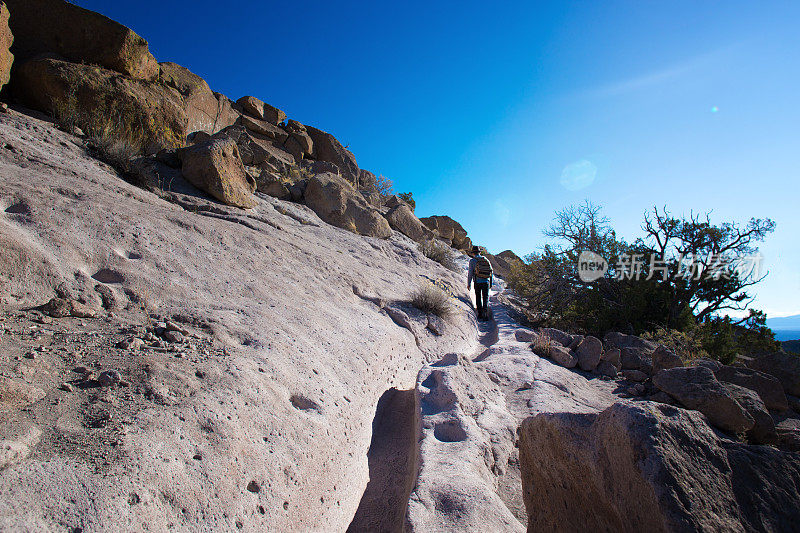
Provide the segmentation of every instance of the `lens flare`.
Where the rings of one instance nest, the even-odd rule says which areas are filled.
[[[716,106],[712,106],[710,109],[710,112],[713,113],[717,113],[719,110],[720,109]]]

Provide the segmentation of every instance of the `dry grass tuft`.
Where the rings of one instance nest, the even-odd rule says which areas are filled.
[[[446,318],[453,314],[453,307],[451,297],[443,290],[431,283],[425,282],[419,286],[413,294],[410,303],[415,307],[421,311],[439,316],[441,318]]]
[[[420,251],[428,258],[442,265],[449,270],[458,272],[459,268],[452,252],[447,246],[434,240],[430,240],[419,244]]]

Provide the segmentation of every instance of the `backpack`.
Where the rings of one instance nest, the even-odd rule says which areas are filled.
[[[489,279],[492,275],[493,271],[491,265],[489,261],[486,257],[482,256],[477,256],[475,265],[474,270],[474,277],[482,279]]]

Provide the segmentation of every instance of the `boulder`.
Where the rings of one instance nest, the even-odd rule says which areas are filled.
[[[558,345],[552,345],[550,348],[548,357],[555,363],[565,368],[573,368],[577,365],[578,359],[567,349]]]
[[[572,343],[574,339],[573,335],[554,328],[540,328],[538,331],[539,334],[552,340],[563,346],[568,346]]]
[[[16,68],[11,85],[13,93],[25,106],[51,114],[54,109],[54,102],[60,102],[62,107],[74,114],[77,124],[84,129],[90,129],[91,122],[111,116],[144,137],[146,152],[155,153],[161,149],[184,145],[187,134],[187,119],[181,95],[174,89],[161,84],[132,79],[107,69],[89,65],[72,63],[48,57],[42,57],[27,62]]]
[[[409,205],[396,194],[394,194],[387,199],[384,203],[385,207],[394,208],[398,207],[402,205]],[[432,234],[432,230],[428,230],[431,234]],[[368,172],[367,170],[362,172]]]
[[[248,130],[243,125],[234,125],[225,128],[213,136],[217,138],[229,138],[234,140],[237,144],[243,163],[248,166],[255,166],[269,170],[285,170],[294,166],[295,161],[292,155],[277,147],[267,138]]]
[[[753,428],[755,421],[725,387],[715,378],[713,373],[710,369],[702,367],[678,367],[670,369],[662,370],[653,377],[653,383],[657,388],[673,397],[687,408],[697,410],[706,415],[711,424],[725,431],[733,433],[743,433]]]
[[[639,348],[629,347],[625,347],[620,350],[621,354],[621,367],[624,369],[631,369],[638,370],[643,367],[645,360],[644,352]]]
[[[247,114],[260,120],[266,121],[274,125],[280,124],[288,118],[284,112],[252,96],[244,96],[236,102],[243,110]]]
[[[383,201],[380,195],[377,191],[370,189],[359,189],[360,193],[371,206],[380,209],[383,205]],[[424,225],[425,231],[430,231]]]
[[[466,230],[456,221],[448,216],[433,215],[435,216],[426,217],[419,219],[432,230],[437,231],[439,237],[448,242],[454,248],[467,251],[471,250],[471,241],[468,239]]]
[[[246,173],[240,157],[236,142],[231,139],[213,138],[208,141],[185,148],[179,151],[181,162],[181,171],[186,180],[195,186],[228,205],[244,208],[251,208],[255,206],[256,202],[253,196],[256,186],[255,180]]]
[[[359,234],[382,238],[388,238],[392,233],[388,222],[378,211],[371,207],[357,191],[345,180],[333,174],[327,173],[316,175],[309,180],[305,190],[304,197],[306,204],[324,221],[335,226],[346,229]]]
[[[708,427],[698,413],[654,402],[618,402],[599,414],[547,413],[526,419],[519,430],[519,448],[523,495],[528,516],[528,531],[568,532],[573,531],[791,531],[800,523],[800,455],[787,453],[763,446],[754,446],[721,439]]]
[[[776,377],[782,384],[786,393],[796,396],[800,396],[800,355],[783,352],[774,352],[759,356],[750,361],[747,366],[753,369]]]
[[[226,108],[231,106],[225,97],[221,99],[211,90],[206,81],[181,65],[169,62],[159,63],[159,81],[163,84],[176,90],[182,97],[187,120],[186,128],[189,133],[203,131],[212,134],[234,123],[238,115],[226,117]]]
[[[657,348],[657,344],[633,335],[629,335],[617,332],[609,332],[603,337],[603,342],[606,349],[615,348],[621,349],[627,347],[637,348],[644,353],[651,353]]]
[[[592,336],[587,336],[582,339],[575,349],[575,353],[578,359],[578,364],[583,371],[591,371],[595,369],[600,362],[603,349],[602,341]]]
[[[0,0],[0,90],[8,83],[14,58],[11,49],[14,40],[13,35],[9,26],[9,11],[7,6]]]
[[[18,58],[27,59],[42,53],[54,53],[73,62],[89,65],[98,65],[136,79],[153,80],[159,75],[158,63],[149,51],[147,41],[128,28],[100,14],[62,0],[5,0],[11,12],[10,27],[15,37],[14,50]]]
[[[683,366],[683,362],[681,358],[671,350],[660,344],[653,353],[652,356],[653,372],[657,372],[661,370],[666,369]]]
[[[355,183],[359,176],[359,170],[354,155],[341,144],[333,135],[318,129],[311,126],[306,126],[306,130],[313,143],[312,157],[317,160],[326,161],[335,164],[338,168],[341,176],[351,183]]]
[[[622,374],[626,380],[638,383],[642,383],[648,379],[648,375],[643,372],[639,370],[622,370]]]
[[[767,374],[745,367],[740,367],[720,365],[714,372],[717,379],[721,382],[729,383],[741,386],[747,388],[756,392],[769,410],[786,411],[789,407],[786,394],[780,381],[776,378]]]
[[[736,400],[754,420],[754,427],[747,432],[747,436],[750,442],[757,444],[776,444],[778,440],[773,419],[763,402],[756,392],[744,387],[730,383],[723,383],[723,385]]]
[[[288,137],[288,133],[281,128],[267,121],[261,120],[245,115],[241,115],[236,123],[242,125],[247,129],[279,143],[284,143]]]
[[[54,297],[40,308],[43,313],[55,318],[71,317],[86,318],[92,318],[96,316],[95,311],[90,307],[71,298],[66,298]]]
[[[257,191],[279,199],[287,199],[291,197],[291,194],[287,183],[284,183],[278,175],[265,170],[260,173],[256,179]]]
[[[289,120],[286,127],[289,136],[284,143],[283,147],[287,152],[291,153],[298,162],[303,160],[306,156],[310,156],[313,152],[313,142],[304,125],[294,120]]]
[[[612,348],[612,349],[604,351],[601,357],[602,360],[611,363],[618,371],[622,369],[621,355],[621,351],[617,348]]]
[[[341,173],[338,166],[333,163],[326,161],[318,161],[311,160],[303,162],[304,168],[307,168],[311,174],[331,173],[341,177]]]
[[[613,378],[617,376],[618,371],[616,366],[609,361],[605,360],[601,360],[595,370],[598,374]]]
[[[700,366],[708,368],[715,372],[724,365],[720,362],[715,360],[703,358],[699,358],[692,361],[692,366]]]
[[[387,213],[386,218],[392,228],[402,233],[417,242],[422,242],[430,240],[434,238],[434,233],[423,224],[418,219],[407,205],[403,204],[395,207]]]

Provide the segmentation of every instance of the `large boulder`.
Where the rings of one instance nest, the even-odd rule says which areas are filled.
[[[359,169],[356,162],[355,156],[336,139],[333,135],[318,129],[311,126],[305,126],[307,133],[310,137],[313,143],[313,150],[311,155],[315,159],[332,163],[337,166],[342,177],[351,183],[356,183],[359,176]]]
[[[706,425],[699,414],[671,406],[650,402],[618,402],[599,414],[548,413],[525,419],[519,431],[519,448],[524,500],[529,519],[528,531],[568,532],[573,531],[667,532],[712,531],[791,531],[800,523],[800,455],[782,452],[765,446],[754,446],[721,439]]]
[[[256,189],[255,180],[247,174],[242,163],[236,143],[232,139],[218,138],[213,138],[204,142],[179,150],[179,156],[181,160],[181,171],[185,179],[197,187],[226,204],[243,208],[250,208],[256,205],[253,194]]]
[[[228,99],[213,92],[208,85],[206,81],[183,66],[169,62],[159,63],[159,82],[176,90],[182,97],[187,118],[187,124],[186,128],[189,133],[203,131],[212,134],[234,123],[239,117],[231,107]]]
[[[575,340],[573,335],[557,329],[553,328],[540,328],[538,331],[539,334],[554,341],[563,346],[569,346]]]
[[[603,352],[601,359],[613,365],[618,371],[622,369],[621,355],[621,351],[617,348],[612,348]]]
[[[653,371],[657,372],[661,370],[666,369],[683,366],[683,362],[681,358],[671,350],[660,344],[652,354]]]
[[[430,240],[435,237],[433,232],[424,225],[420,221],[406,204],[402,204],[393,208],[387,213],[386,218],[392,228],[402,233],[417,242],[422,242]]]
[[[774,352],[759,356],[748,362],[748,367],[773,376],[777,378],[782,384],[787,393],[796,396],[800,396],[800,355],[783,352]]]
[[[369,205],[366,201],[347,181],[333,174],[323,173],[310,178],[305,190],[304,197],[306,203],[321,219],[330,224],[363,235],[384,238],[391,236],[391,229],[386,219],[375,209]]]
[[[700,411],[708,418],[711,424],[720,429],[733,433],[743,433],[753,428],[754,420],[725,387],[714,377],[714,373],[709,368],[699,367],[678,367],[662,370],[653,377],[653,383],[657,388],[671,396],[687,408]]]
[[[11,12],[10,26],[15,37],[14,50],[17,58],[26,59],[42,53],[54,53],[76,63],[98,65],[137,79],[152,80],[159,75],[159,65],[149,51],[147,41],[128,28],[100,14],[62,0],[5,0]]]
[[[13,63],[14,57],[11,51],[11,47],[14,39],[9,24],[9,11],[7,6],[0,0],[0,90],[9,82],[11,69]]]
[[[714,372],[717,379],[721,382],[729,383],[748,388],[756,392],[768,409],[779,411],[786,411],[789,407],[786,394],[780,381],[776,378],[770,375],[749,368],[721,365]]]
[[[630,347],[638,349],[645,353],[651,353],[658,347],[657,343],[632,335],[629,335],[617,332],[609,332],[603,337],[603,342],[606,349],[617,348],[622,349],[628,347]]]
[[[731,395],[746,411],[754,420],[754,427],[747,432],[747,436],[750,442],[757,444],[775,444],[778,440],[773,419],[763,402],[755,391],[749,389],[741,386],[730,383],[722,383]]]
[[[557,343],[548,342],[545,338],[533,343],[531,346],[532,351],[537,355],[551,359],[557,365],[567,368],[573,368],[578,364],[578,359],[566,348]]]
[[[236,102],[246,114],[256,118],[270,123],[274,125],[280,124],[288,118],[283,111],[268,104],[252,96],[244,96]]]
[[[595,369],[601,361],[601,357],[603,350],[602,342],[598,339],[592,336],[586,336],[580,341],[575,350],[575,354],[578,360],[578,364],[581,369],[585,371],[591,371]]]
[[[42,57],[27,62],[16,68],[11,85],[14,96],[26,106],[51,114],[55,105],[62,113],[71,113],[80,127],[87,127],[90,122],[110,118],[112,124],[129,127],[133,134],[143,136],[145,152],[154,153],[164,148],[173,148],[184,144],[187,133],[187,119],[181,95],[174,89],[159,83],[153,83],[130,78],[104,68],[68,62],[49,57]]]
[[[448,242],[454,248],[467,251],[471,249],[471,242],[467,236],[467,232],[459,223],[448,216],[438,215],[426,217],[420,219],[423,223],[431,229],[437,232],[440,238]]]

